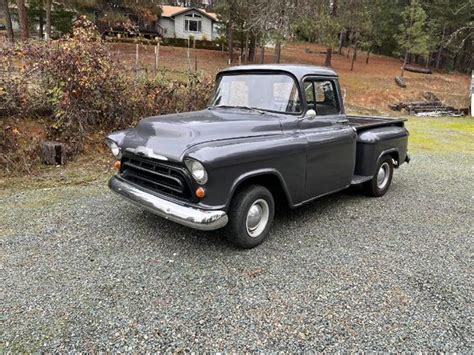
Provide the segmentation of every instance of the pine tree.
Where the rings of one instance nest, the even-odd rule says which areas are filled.
[[[426,56],[428,52],[428,36],[425,31],[426,14],[418,0],[411,0],[410,3],[402,13],[402,22],[399,26],[400,33],[398,34],[397,38],[400,49],[405,53],[404,60],[401,71],[401,76],[403,76],[409,53]]]

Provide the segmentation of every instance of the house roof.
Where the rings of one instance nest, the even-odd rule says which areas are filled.
[[[161,5],[162,11],[161,17],[169,17],[171,18],[176,16],[193,10],[198,12],[214,21],[217,21],[217,14],[215,13],[205,11],[205,10],[193,7],[171,6],[167,5],[163,5],[162,7]]]
[[[308,75],[325,76],[337,77],[337,73],[329,68],[317,66],[309,65],[287,64],[262,64],[258,65],[246,65],[230,67],[225,69],[220,72],[223,73],[227,72],[250,71],[256,70],[265,71],[277,71],[289,73],[295,76],[299,80]]]

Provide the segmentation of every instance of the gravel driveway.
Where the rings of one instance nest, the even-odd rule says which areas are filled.
[[[134,207],[108,191],[104,183],[19,192],[0,191],[0,281],[1,285],[0,351],[128,350],[203,351],[398,350],[472,351],[473,241],[473,155],[414,155],[412,163],[397,171],[391,190],[383,199],[366,198],[352,190],[325,198],[297,210],[285,211],[278,216],[268,241],[256,249],[244,251],[235,249],[224,241],[219,231],[207,234],[173,224]]]

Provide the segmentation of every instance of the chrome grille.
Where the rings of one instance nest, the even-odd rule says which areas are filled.
[[[164,162],[128,153],[125,153],[121,160],[120,174],[122,178],[150,190],[182,199],[189,200],[192,198],[190,186],[190,178],[186,169],[182,166],[168,162]]]

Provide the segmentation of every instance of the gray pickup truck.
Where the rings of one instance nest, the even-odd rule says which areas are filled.
[[[255,247],[268,236],[273,219],[276,204],[285,204],[292,208],[300,206],[319,197],[359,184],[368,195],[379,197],[386,193],[391,183],[394,169],[409,161],[407,150],[408,133],[402,119],[345,115],[337,74],[330,69],[305,65],[250,65],[228,68],[217,74],[215,94],[206,110],[152,117],[141,120],[136,128],[110,134],[106,140],[117,160],[118,173],[109,180],[110,189],[137,205],[169,220],[200,230],[213,230],[225,227],[225,234],[232,243],[243,248]]]

